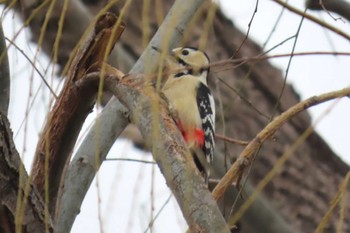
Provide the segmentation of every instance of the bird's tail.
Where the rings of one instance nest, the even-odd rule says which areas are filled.
[[[206,156],[201,148],[195,147],[197,148],[192,148],[190,149],[195,163],[198,169],[202,175],[206,183],[207,185],[208,183],[210,172],[210,165],[206,157]]]

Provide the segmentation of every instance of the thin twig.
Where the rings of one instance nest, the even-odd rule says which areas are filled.
[[[314,124],[308,127],[297,139],[291,146],[277,161],[273,167],[263,178],[257,185],[255,190],[230,219],[228,224],[235,224],[246,212],[251,206],[258,197],[262,191],[271,181],[279,172],[281,168],[290,158],[294,153],[307,139],[314,131],[315,126],[325,117],[336,104],[339,100],[339,99],[333,103],[321,116],[316,119]]]
[[[48,88],[50,92],[54,97],[56,99],[58,98],[54,91],[51,87],[49,83],[46,80],[44,76],[39,70],[33,62],[22,49],[17,46],[13,41],[6,37],[4,38],[19,51],[31,65],[35,70],[38,74],[46,87]]]
[[[249,166],[253,158],[253,153],[262,145],[264,141],[272,136],[282,125],[288,121],[293,117],[302,111],[316,105],[333,99],[342,97],[350,95],[350,88],[345,88],[340,90],[323,94],[318,96],[314,96],[303,101],[297,104],[290,108],[272,121],[261,131],[255,137],[247,146],[241,153],[236,161],[225,175],[218,184],[213,191],[213,197],[217,200],[221,198],[225,192],[228,187],[235,181],[239,180],[243,173],[246,167]]]
[[[272,59],[289,57],[292,55],[289,53],[282,54],[268,55],[264,55],[264,53],[261,54],[256,56],[243,58],[235,59],[230,59],[222,60],[217,62],[213,62],[210,64],[210,68],[212,68],[213,72],[216,73],[228,70],[229,69],[233,69],[238,67],[249,62],[257,62]],[[318,51],[312,51],[310,52],[302,52],[294,53],[293,55],[294,57],[301,56],[331,56],[329,55],[336,56],[350,56],[350,52],[340,52]]]
[[[295,38],[292,48],[290,57],[289,58],[285,73],[285,75],[283,79],[283,83],[275,104],[273,108],[271,116],[269,120],[270,121],[272,120],[280,105],[280,99],[281,99],[285,89],[289,72],[290,67],[293,59],[296,46],[299,36],[300,31],[304,20],[304,14],[301,19],[296,33],[294,38]],[[304,12],[305,14],[306,12],[306,8]]]
[[[322,21],[317,18],[298,9],[286,3],[281,0],[273,0],[273,1],[289,10],[290,11],[298,15],[302,16],[319,25],[326,28],[343,37],[348,40],[350,40],[350,35],[331,25]]]
[[[291,55],[290,53],[286,53],[271,55],[263,55],[266,53],[264,53],[251,57],[247,57],[232,59],[227,59],[215,62],[210,63],[209,67],[213,69],[213,73],[216,73],[228,70],[234,69],[245,64],[249,62],[256,62],[279,58],[290,57]],[[337,52],[319,51],[315,51],[313,52],[304,52],[294,53],[293,55],[294,57],[301,56],[331,56],[329,55],[336,56],[350,56],[350,52]]]
[[[234,53],[231,57],[231,59],[235,57],[242,47],[248,38],[251,28],[251,26],[252,24],[258,9],[259,1],[260,0],[256,0],[256,2],[255,6],[254,11],[248,24],[248,28],[244,38],[243,40]]]
[[[273,27],[270,32],[265,41],[262,45],[263,50],[265,48],[267,44],[270,40],[274,34],[276,30],[278,25],[281,21],[282,16],[285,10],[285,8],[282,8],[275,22]]]
[[[144,233],[148,233],[146,232],[152,227],[154,223],[157,219],[161,213],[170,201],[172,196],[174,195],[170,194],[166,201],[163,204],[159,210],[149,223],[147,228],[144,231]]]
[[[221,78],[216,78],[232,91],[237,95],[238,95],[243,102],[244,102],[255,111],[260,115],[267,119],[271,118],[266,114],[262,112],[256,107],[255,107],[253,103],[241,94],[240,91],[237,90],[229,84],[224,80]]]
[[[141,160],[137,159],[121,158],[106,158],[105,161],[121,161],[136,162],[148,164],[155,164],[157,163],[153,161]]]
[[[216,139],[218,139],[228,142],[244,146],[248,145],[249,141],[244,141],[236,139],[231,138],[223,135],[219,134],[216,133],[215,135]]]

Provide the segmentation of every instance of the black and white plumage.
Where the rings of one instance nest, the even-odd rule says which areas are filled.
[[[170,74],[162,89],[162,91],[168,100],[170,107],[176,116],[176,122],[189,148],[193,155],[195,163],[200,171],[204,174],[205,178],[208,178],[210,164],[213,159],[215,143],[215,105],[214,100],[207,83],[209,68],[209,57],[203,52],[194,48],[175,48],[167,58],[167,69]]]
[[[199,111],[202,121],[202,128],[204,132],[204,136],[205,142],[204,146],[205,154],[207,157],[208,162],[211,162],[213,159],[215,143],[215,104],[214,99],[208,87],[202,84],[200,84],[197,88],[197,101],[199,104]]]

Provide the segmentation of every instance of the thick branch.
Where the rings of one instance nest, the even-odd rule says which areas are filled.
[[[166,180],[167,184],[172,191],[192,232],[230,232],[222,215],[217,205],[207,187],[203,179],[197,170],[190,153],[182,136],[167,109],[165,101],[161,99],[152,86],[146,82],[144,75],[127,75],[119,82],[119,72],[115,75],[112,73],[106,76],[104,85],[128,108],[132,122],[137,125],[146,141],[147,145],[152,148],[153,156]],[[88,77],[81,80],[80,85],[91,85],[93,81],[98,85],[100,74],[89,74]]]
[[[41,194],[43,195],[45,191],[49,191],[50,209],[52,214],[53,212],[61,177],[65,164],[69,160],[72,150],[82,126],[88,114],[91,112],[95,102],[96,94],[96,89],[86,86],[86,88],[78,88],[75,83],[89,70],[94,69],[90,67],[93,65],[97,68],[104,59],[111,49],[107,46],[110,40],[114,44],[121,34],[124,28],[124,25],[116,25],[117,18],[111,14],[107,14],[100,17],[97,21],[94,29],[88,38],[86,43],[78,50],[68,72],[68,76],[64,87],[53,109],[50,113],[42,134],[39,140],[32,172],[33,180]],[[49,190],[44,190],[45,182],[48,182]]]
[[[119,130],[126,127],[127,123],[124,118],[120,118],[124,109],[116,98],[113,98],[106,106],[88,133],[78,150],[67,173],[67,178],[70,184],[63,194],[61,204],[60,209],[66,213],[70,212],[75,216],[62,214],[58,215],[58,228],[62,229],[62,232],[68,232],[73,224],[75,217],[79,212],[81,204],[94,176],[92,174],[88,175],[86,173],[96,172],[102,162],[106,157],[109,150],[114,143],[118,135]],[[150,72],[154,71],[159,62],[159,53],[156,53],[151,47],[161,47],[162,42],[166,39],[168,48],[174,47],[181,37],[184,30],[194,14],[204,1],[198,0],[177,0],[170,10],[166,18],[137,62],[130,72],[134,74],[145,72],[145,64],[147,64],[147,71]],[[109,132],[116,126],[118,126],[116,132],[110,133],[104,133]],[[100,159],[96,162],[96,154],[98,154]],[[79,198],[73,194],[81,194]],[[96,144],[96,138],[100,139]],[[70,198],[71,195],[75,198]],[[146,61],[153,61],[147,63]]]
[[[314,96],[299,103],[290,108],[272,121],[261,131],[255,137],[247,146],[241,153],[237,159],[213,191],[213,196],[217,201],[223,196],[227,188],[234,182],[238,182],[241,178],[245,169],[250,165],[253,159],[253,155],[256,150],[263,144],[266,139],[271,138],[274,134],[283,124],[287,122],[293,117],[306,109],[313,106],[333,99],[342,97],[350,95],[350,88],[346,88],[341,90],[328,93],[318,96]]]
[[[2,26],[2,22],[0,20],[0,112],[5,113],[3,114],[7,115],[9,105],[10,93],[10,75],[8,59],[7,53],[7,49],[3,32]]]
[[[39,194],[32,185],[29,184],[29,179],[13,142],[13,136],[7,118],[0,111],[0,232],[12,232],[35,233],[53,232],[51,217],[49,215],[45,216],[44,203]]]

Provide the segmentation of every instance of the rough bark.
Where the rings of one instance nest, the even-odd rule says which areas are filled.
[[[135,75],[126,75],[118,82],[119,71],[107,73],[105,79],[105,87],[109,90],[129,109],[131,121],[139,128],[153,154],[153,156],[165,178],[167,184],[176,198],[184,216],[190,228],[192,233],[211,232],[219,232],[226,233],[230,232],[222,215],[216,203],[208,189],[204,180],[196,169],[190,153],[174,121],[166,107],[166,103],[157,93],[154,87],[149,84],[143,74]],[[90,73],[90,77],[80,80],[83,86],[93,84],[98,85],[100,74],[96,74]]]
[[[336,193],[341,182],[350,167],[340,160],[327,144],[317,133],[313,133],[281,169],[279,176],[275,177],[264,191],[263,195],[280,215],[298,232],[312,232],[319,223],[323,215],[329,207],[329,203]],[[292,87],[287,85],[283,93],[282,98],[277,100],[283,84],[283,74],[266,61],[257,63],[246,63],[232,70],[212,74],[210,78],[214,90],[221,89],[215,93],[216,100],[221,98],[225,109],[224,114],[226,129],[225,135],[244,140],[251,140],[267,123],[269,119],[258,113],[233,93],[231,89],[217,80],[217,76],[224,80],[232,87],[238,89],[240,93],[262,112],[268,115],[272,113],[278,100],[278,107],[275,116],[300,101]],[[250,181],[253,185],[258,183],[273,166],[277,160],[292,144],[310,124],[310,116],[304,112],[282,127],[273,140],[264,144],[257,157],[250,175]],[[245,34],[240,31],[218,11],[215,18],[206,49],[212,61],[217,61],[231,57],[244,41]],[[142,51],[144,47],[142,41],[143,30],[141,21],[142,1],[135,0],[132,4],[129,12],[124,19],[128,28],[121,41],[119,47],[123,49],[128,58],[135,59]],[[245,58],[257,55],[262,53],[262,48],[250,40],[246,40],[243,46],[236,54],[235,58]],[[185,33],[190,41],[187,45],[198,46],[199,39],[203,31],[200,24],[192,28],[190,33]],[[227,145],[227,152],[232,161],[242,150],[241,146],[235,145]],[[252,232],[262,229],[250,229],[255,226],[244,215],[241,226],[243,232]],[[331,218],[325,232],[335,233],[338,218],[335,213]],[[151,35],[155,30],[160,20],[155,15],[151,15],[149,24]],[[223,116],[218,112],[217,124],[219,133],[223,131],[221,120]],[[172,1],[163,1],[164,13],[170,6]],[[350,203],[346,203],[345,210],[345,216],[350,216]],[[217,150],[224,152],[224,144],[218,140]],[[350,231],[350,222],[344,222],[344,232]],[[205,14],[199,16],[198,22],[205,22]],[[220,163],[217,167],[224,168],[224,164]],[[121,0],[120,6],[124,5]],[[116,67],[120,67],[117,63]]]
[[[3,114],[7,115],[9,105],[10,91],[10,76],[8,58],[7,54],[7,50],[4,36],[2,27],[2,23],[0,19],[0,110]]]
[[[43,197],[48,191],[50,212],[53,215],[58,191],[65,165],[69,162],[72,151],[80,131],[87,116],[91,112],[96,100],[97,92],[95,87],[90,87],[80,88],[75,85],[87,72],[92,72],[100,67],[103,62],[124,30],[124,26],[121,21],[117,24],[117,17],[113,14],[105,14],[100,16],[96,22],[92,31],[87,38],[87,42],[80,47],[76,53],[68,71],[67,79],[63,88],[52,110],[49,115],[42,133],[39,139],[34,161],[32,173],[33,181]],[[48,183],[48,190],[45,190],[46,182]]]
[[[80,147],[77,153],[67,176],[68,180],[76,171],[72,168],[86,168],[85,172],[80,172],[75,178],[69,180],[70,190],[66,190],[62,198],[66,200],[61,205],[62,211],[71,213],[72,217],[68,219],[68,215],[59,215],[63,219],[58,219],[59,222],[63,222],[68,228],[62,232],[69,230],[80,207],[84,195],[80,197],[80,201],[75,201],[78,199],[76,195],[72,199],[67,195],[71,194],[84,194],[87,190],[92,181],[93,175],[88,175],[84,177],[82,175],[91,171],[90,167],[98,169],[102,160],[106,157],[107,153],[114,141],[116,133],[110,134],[111,127],[118,125],[117,130],[121,128],[124,121],[117,118],[123,110],[118,102],[114,97],[107,105],[96,121],[95,125],[91,129],[81,145],[85,148]],[[181,33],[185,30],[186,26],[194,13],[203,2],[200,0],[178,0],[173,5],[164,21],[136,63],[130,71],[131,74],[150,72],[156,68],[161,54],[152,49],[152,46],[160,47],[163,46],[173,47],[182,35]],[[162,38],[168,38],[168,45],[162,44]],[[98,151],[100,160],[96,165],[96,151]],[[96,137],[100,137],[99,147],[96,147]],[[169,38],[168,35],[169,31],[174,33]],[[86,162],[81,166],[80,159]],[[95,135],[98,131],[103,135]],[[106,136],[111,134],[111,138]],[[145,67],[149,68],[146,71]],[[154,61],[151,63],[148,61]]]
[[[123,76],[118,70],[117,75],[111,78],[106,78],[103,84],[115,94],[130,111],[131,118],[139,127],[145,138],[149,138],[148,144],[153,150],[154,156],[164,174],[169,186],[177,199],[192,232],[230,232],[215,202],[199,174],[195,174],[194,163],[188,163],[184,156],[190,154],[183,140],[179,143],[181,137],[170,115],[162,103],[159,107],[159,115],[153,111],[153,105],[161,103],[158,95],[146,80],[146,75],[129,75],[122,79],[119,85],[118,80]],[[44,197],[45,180],[48,175],[49,188],[50,212],[54,212],[53,208],[55,204],[56,194],[63,167],[67,160],[78,133],[87,114],[86,108],[90,108],[96,95],[103,72],[108,73],[110,68],[101,70],[101,74],[95,76],[94,83],[87,81],[84,77],[87,72],[93,72],[108,52],[109,37],[113,46],[122,29],[113,33],[113,29],[118,27],[116,20],[111,20],[103,14],[97,21],[92,32],[79,48],[70,66],[66,83],[49,117],[38,145],[33,171],[33,179]],[[159,139],[155,140],[152,136],[156,125],[159,125]],[[177,130],[177,134],[170,131]],[[155,124],[155,119],[160,120]],[[48,174],[44,173],[47,168]]]
[[[8,121],[5,115],[0,112],[0,198],[0,232],[8,233],[13,232],[29,233],[36,232],[40,233],[49,232],[53,232],[51,218],[49,214],[45,215],[44,205],[43,200],[40,195],[36,190],[33,185],[29,184],[30,181],[22,163],[13,141],[13,135]]]

